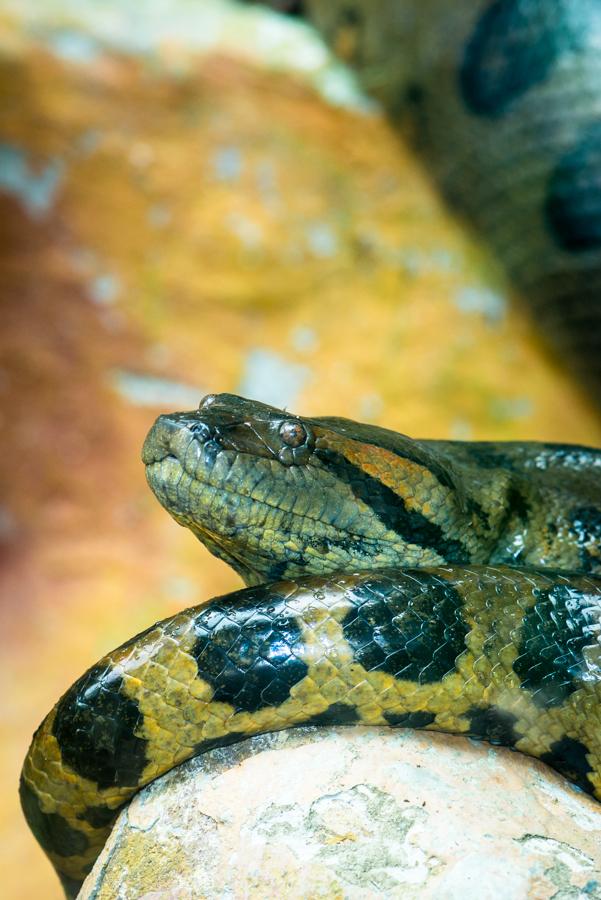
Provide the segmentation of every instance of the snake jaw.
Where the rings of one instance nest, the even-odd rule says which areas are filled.
[[[219,400],[212,395],[202,402],[199,411],[177,413],[159,416],[144,441],[142,457],[149,486],[161,504],[179,524],[190,529],[212,554],[223,560],[236,570],[248,585],[264,582],[273,568],[273,560],[261,551],[261,538],[268,516],[279,513],[275,505],[261,504],[251,498],[252,488],[265,474],[261,467],[277,461],[261,456],[246,469],[240,478],[232,477],[232,469],[240,456],[250,457],[234,449],[231,431],[235,429],[235,419],[233,415],[228,422],[222,411],[218,425],[208,423],[209,408]],[[264,568],[256,564],[257,559],[264,562]]]

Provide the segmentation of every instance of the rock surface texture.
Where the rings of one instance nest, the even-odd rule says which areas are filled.
[[[277,898],[403,898],[571,900],[601,897],[601,808],[541,764],[516,754],[457,738],[399,730],[347,728],[304,729],[253,738],[235,746],[211,752],[171,772],[141,792],[119,818],[112,835],[80,895],[85,900],[120,900]]]

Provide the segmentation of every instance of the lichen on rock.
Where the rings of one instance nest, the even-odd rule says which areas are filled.
[[[143,790],[121,814],[112,835],[80,895],[83,900],[109,900],[226,898],[347,898],[351,900],[380,897],[461,900],[496,898],[601,898],[601,814],[597,805],[539,762],[508,751],[459,738],[403,730],[353,728],[307,728],[256,737],[225,749],[214,750],[179,767]]]

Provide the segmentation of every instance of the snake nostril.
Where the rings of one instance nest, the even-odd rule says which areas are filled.
[[[205,441],[209,440],[212,435],[212,430],[207,423],[200,419],[194,421],[188,426],[188,430],[198,439]]]

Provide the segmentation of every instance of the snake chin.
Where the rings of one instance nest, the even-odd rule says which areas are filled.
[[[261,542],[266,520],[270,515],[277,514],[277,508],[257,501],[235,489],[234,483],[226,484],[227,475],[234,461],[234,454],[222,451],[206,462],[200,454],[194,466],[190,464],[190,452],[182,459],[171,453],[146,463],[146,476],[149,486],[160,503],[177,523],[190,530],[211,553],[231,566],[241,577],[246,584],[261,584],[273,575],[274,559],[261,552]],[[249,514],[252,507],[254,515]]]

